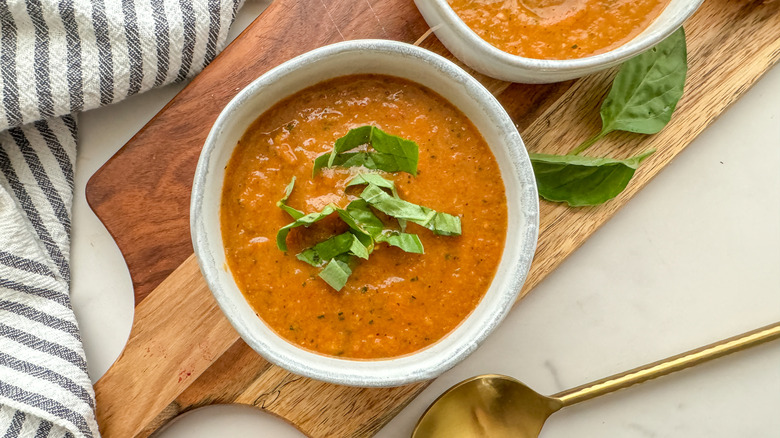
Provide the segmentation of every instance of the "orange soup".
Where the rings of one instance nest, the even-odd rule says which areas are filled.
[[[453,9],[471,29],[490,44],[506,52],[520,56],[539,59],[574,59],[603,53],[625,44],[647,28],[662,12],[670,0],[449,0]]]
[[[503,249],[507,224],[505,190],[495,158],[478,130],[457,108],[431,90],[410,81],[384,75],[354,75],[329,80],[303,90],[282,101],[263,113],[242,136],[227,166],[222,195],[220,216],[227,261],[235,281],[259,317],[280,336],[300,347],[326,355],[368,359],[400,356],[425,348],[449,333],[474,310],[493,280]],[[371,172],[394,182],[401,199],[460,217],[462,233],[456,236],[437,235],[422,226],[409,222],[405,232],[417,234],[424,247],[424,254],[409,253],[380,242],[367,260],[355,258],[347,284],[337,291],[317,275],[323,270],[297,259],[296,255],[329,237],[345,232],[348,228],[335,214],[308,227],[294,228],[286,238],[287,252],[277,249],[277,231],[294,220],[276,205],[293,177],[297,180],[286,204],[305,213],[319,212],[328,204],[343,208],[360,195],[360,188],[345,186],[354,175]],[[332,150],[335,142],[353,128],[370,125],[419,145],[418,174],[370,171],[362,167],[326,168],[312,176],[314,158]],[[383,223],[389,217],[377,212]]]

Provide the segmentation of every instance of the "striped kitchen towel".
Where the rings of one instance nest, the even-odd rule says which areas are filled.
[[[5,437],[98,437],[94,396],[76,321],[69,300],[69,241],[77,135],[76,112],[116,102],[126,97],[165,84],[186,79],[203,68],[222,48],[241,0],[0,0],[0,434]]]

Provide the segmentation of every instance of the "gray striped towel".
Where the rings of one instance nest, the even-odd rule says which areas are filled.
[[[0,431],[3,437],[99,437],[94,411],[95,402],[76,321],[69,301],[69,241],[74,168],[77,139],[77,112],[119,101],[126,97],[165,84],[186,79],[203,68],[221,49],[241,0],[0,0]]]

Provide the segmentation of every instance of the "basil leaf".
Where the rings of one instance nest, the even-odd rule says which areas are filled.
[[[278,231],[276,239],[278,248],[283,251],[287,251],[286,239],[291,229],[301,226],[309,226],[323,219],[336,211],[338,207],[329,204],[321,211],[307,214],[298,218],[293,222],[283,227]]]
[[[602,129],[600,133],[586,141],[571,152],[572,156],[579,154],[610,132],[618,130],[644,134],[656,134],[669,122],[683,91],[687,73],[687,49],[684,31],[682,27],[657,45],[622,64],[609,92],[601,107]]]
[[[369,255],[369,252],[367,247],[363,245],[361,241],[354,234],[348,233],[352,236],[349,249],[349,254],[356,256],[363,259],[368,259]]]
[[[378,174],[367,173],[369,174],[360,174],[348,182],[347,187],[356,185],[373,184],[379,187],[391,190],[393,197],[400,199],[396,189],[394,181],[386,179]],[[403,232],[406,228],[406,221],[402,219],[397,219],[400,227]]]
[[[367,202],[363,199],[356,199],[346,206],[346,212],[350,218],[355,224],[355,226],[365,231],[373,238],[375,238],[381,234],[384,229],[384,225],[380,219],[371,210]]]
[[[298,219],[304,216],[304,213],[294,208],[287,205],[286,202],[291,194],[295,184],[296,178],[297,177],[293,176],[291,182],[287,185],[285,189],[285,193],[284,197],[279,200],[276,204],[277,206],[286,212],[294,219]]]
[[[407,252],[412,253],[423,254],[424,250],[423,245],[419,238],[416,234],[412,234],[395,231],[387,231],[376,238],[376,242],[385,242],[392,246],[395,246]]]
[[[342,209],[332,204],[328,204],[322,211],[304,215],[300,217],[293,222],[281,228],[277,234],[277,245],[280,250],[287,251],[286,239],[291,229],[301,226],[309,226],[316,222],[321,220],[333,213],[337,213],[344,222],[350,227],[351,231],[369,253],[373,251],[374,241],[374,237],[380,234],[384,228],[384,225],[369,208],[365,201],[361,199],[357,199],[349,204],[346,209]],[[330,258],[324,258],[325,261]]]
[[[317,157],[314,162],[313,174],[317,173],[321,168],[338,166],[343,167],[350,167],[363,166],[367,168],[390,172],[403,171],[413,175],[417,174],[419,147],[415,142],[391,135],[373,126],[364,126],[350,130],[347,134],[336,141],[333,150],[329,153]],[[366,144],[378,152],[365,152],[343,153]]]
[[[567,202],[571,207],[589,206],[601,204],[613,198],[624,190],[640,163],[655,151],[651,150],[631,158],[620,160],[569,155],[530,154],[540,196],[548,200],[558,202]]]
[[[359,152],[355,153],[346,153],[337,155],[332,166],[328,166],[329,155],[325,154],[320,156],[315,159],[314,163],[313,176],[322,168],[327,167],[358,167],[362,166],[368,169],[379,170],[390,172],[406,171],[410,173],[408,167],[404,164],[399,162],[395,156],[389,154],[374,152]]]
[[[389,189],[395,198],[399,198],[394,181],[386,179],[379,174],[371,173],[367,173],[358,175],[347,183],[346,187],[352,187],[350,186],[373,184],[379,187]]]
[[[305,262],[315,267],[319,267],[323,265],[326,261],[322,260],[318,252],[312,247],[307,249],[296,255],[296,258],[301,261]]]
[[[438,212],[427,207],[421,206],[393,197],[388,194],[381,188],[373,184],[369,184],[365,190],[361,193],[360,197],[373,207],[382,212],[396,218],[410,221],[418,224],[431,230],[436,234],[441,235],[461,235],[461,225],[460,218],[446,213]]]
[[[352,272],[347,263],[343,261],[334,258],[330,260],[323,270],[317,275],[321,278],[329,285],[338,291],[339,291],[343,288]]]
[[[296,256],[300,260],[315,266],[321,266],[324,262],[342,254],[350,254],[364,259],[368,259],[369,253],[368,249],[363,244],[354,234],[347,232],[342,234],[334,236],[324,241],[317,244],[313,247],[305,250]]]
[[[645,134],[654,134],[660,131],[669,121],[678,101],[682,95],[687,72],[687,51],[684,30],[680,28],[653,48],[629,60],[622,65],[601,108],[603,127],[602,132],[607,131],[619,130]]]

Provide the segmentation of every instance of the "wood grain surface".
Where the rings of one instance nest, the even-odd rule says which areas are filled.
[[[145,437],[181,412],[212,403],[243,403],[283,417],[308,435],[317,437],[370,436],[388,421],[428,384],[422,383],[395,388],[373,389],[342,387],[296,376],[266,362],[241,341],[222,315],[198,272],[189,241],[188,216],[189,191],[197,157],[211,123],[236,90],[278,63],[318,46],[344,39],[375,37],[415,42],[428,30],[410,0],[336,0],[328,1],[278,0],[94,176],[87,188],[88,201],[116,239],[128,262],[136,288],[137,308],[128,346],[114,365],[96,385],[98,420],[104,437]],[[780,58],[780,2],[708,0],[687,24],[690,68],[686,91],[667,129],[654,136],[614,133],[588,151],[589,155],[627,156],[654,147],[658,151],[643,163],[627,190],[616,199],[598,207],[575,209],[542,201],[540,236],[536,257],[521,295],[525,295],[603,224]],[[536,152],[566,152],[600,129],[598,109],[615,72],[609,71],[573,82],[541,86],[509,84],[476,75],[497,96],[518,125],[528,148]],[[420,45],[443,54],[448,54],[434,37],[427,37]],[[310,17],[329,17],[318,21]]]

